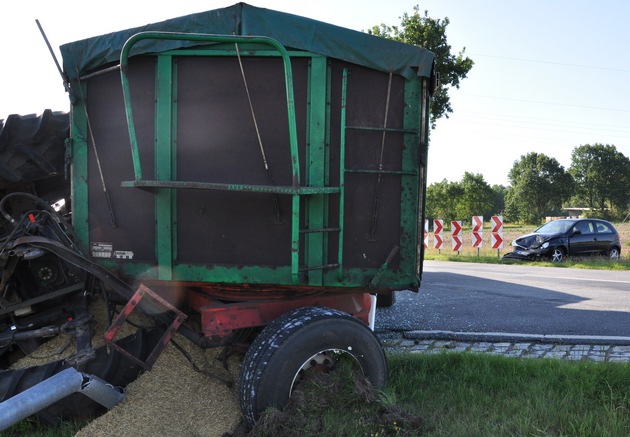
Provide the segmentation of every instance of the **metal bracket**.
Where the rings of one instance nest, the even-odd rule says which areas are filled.
[[[177,330],[187,317],[185,314],[165,300],[143,284],[141,284],[133,296],[127,303],[108,329],[103,336],[103,338],[106,344],[140,365],[145,369],[150,370],[157,359]],[[174,313],[175,318],[165,331],[163,335],[145,361],[143,361],[130,353],[114,342],[114,338],[125,321],[139,304],[144,297],[149,297],[161,306]]]
[[[385,261],[381,266],[376,274],[371,281],[369,285],[369,290],[375,290],[378,286],[378,284],[382,275],[387,269],[392,261],[399,251],[399,247],[397,245],[392,248]]]

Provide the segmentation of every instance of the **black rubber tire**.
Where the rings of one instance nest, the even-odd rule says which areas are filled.
[[[287,403],[294,384],[301,370],[317,356],[326,351],[343,352],[342,356],[348,355],[354,358],[364,375],[374,387],[379,388],[385,384],[387,376],[387,364],[385,354],[379,340],[367,325],[349,314],[329,308],[305,307],[288,312],[265,327],[251,345],[244,358],[240,373],[238,393],[241,412],[251,426],[268,407],[283,408]]]
[[[40,115],[32,114],[22,116],[15,114],[9,115],[6,120],[0,120],[0,189],[4,189],[12,184],[42,180],[57,175],[63,175],[64,171],[65,149],[65,141],[69,136],[69,114],[64,112],[54,112],[48,109]]]

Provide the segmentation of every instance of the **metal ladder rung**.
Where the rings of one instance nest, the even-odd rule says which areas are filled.
[[[358,126],[346,126],[346,129],[351,130],[362,130],[366,131],[385,132],[396,132],[413,134],[417,134],[419,132],[415,129],[393,128],[376,127]]]
[[[300,229],[299,233],[317,233],[336,232],[340,232],[341,228],[315,228],[313,229]]]
[[[393,170],[384,170],[362,169],[343,169],[344,173],[359,173],[366,174],[389,175],[407,175],[416,176],[419,174],[415,171]]]
[[[340,264],[336,263],[337,264],[328,264],[320,266],[305,267],[299,268],[300,273],[301,272],[319,270],[330,270],[335,269],[340,267]]]

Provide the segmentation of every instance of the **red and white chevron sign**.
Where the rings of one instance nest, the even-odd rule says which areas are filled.
[[[491,216],[492,226],[492,230],[491,239],[492,249],[501,249],[504,247],[503,232],[503,216]]]
[[[481,248],[483,244],[483,239],[482,235],[483,231],[483,216],[472,216],[472,248]]]
[[[443,232],[443,220],[439,219],[434,219],[433,221],[434,237],[434,248],[436,249],[440,249],[443,247],[444,241],[442,236]]]
[[[434,248],[437,249],[442,249],[443,245],[444,245],[444,241],[441,234],[434,234]]]
[[[462,222],[460,221],[451,221],[451,230],[452,236],[460,236],[462,232]]]
[[[475,233],[482,233],[483,231],[483,216],[473,216],[472,219],[472,232]]]
[[[475,248],[480,248],[483,246],[483,242],[482,233],[480,232],[473,232],[472,235],[472,247]]]
[[[440,236],[443,232],[443,220],[438,219],[434,219],[436,220],[433,220],[433,224],[434,234],[440,234]]]
[[[491,219],[492,224],[492,228],[491,232],[495,233],[496,232],[501,232],[502,234],[503,228],[503,217],[501,216],[492,216]]]
[[[426,218],[424,221],[424,248],[428,248],[429,238],[429,226],[428,221]]]
[[[460,251],[462,247],[462,240],[461,236],[462,232],[462,225],[461,221],[451,221],[451,233],[452,251]]]
[[[502,249],[504,246],[504,242],[502,232],[493,232],[491,235],[491,239],[492,249]]]
[[[452,246],[452,250],[455,251],[460,251],[462,247],[462,241],[461,236],[457,235],[452,235],[452,240],[451,238]]]

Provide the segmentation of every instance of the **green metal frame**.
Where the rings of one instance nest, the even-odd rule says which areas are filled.
[[[257,37],[149,32],[143,32],[130,37],[123,47],[120,59],[121,80],[133,162],[135,181],[123,181],[122,187],[154,188],[159,189],[158,210],[171,210],[172,198],[164,189],[178,188],[193,189],[206,189],[286,194],[292,195],[292,210],[291,277],[294,284],[299,284],[299,252],[300,234],[299,230],[300,212],[300,196],[313,195],[321,202],[325,194],[335,193],[340,190],[335,187],[325,187],[321,175],[324,169],[309,165],[308,187],[299,186],[300,176],[297,130],[293,89],[293,78],[290,57],[285,47],[271,38]],[[140,160],[131,100],[130,84],[127,74],[129,57],[135,44],[147,39],[162,39],[194,41],[212,43],[256,44],[271,46],[283,60],[288,119],[290,150],[293,186],[283,186],[211,183],[192,181],[178,181],[174,179],[170,167],[172,160],[162,156],[157,157],[156,162],[169,161],[164,167],[158,166],[156,180],[143,180],[142,166]],[[172,260],[167,257],[173,253],[173,247],[158,249],[158,258],[160,279],[170,279]],[[313,250],[309,251],[309,262],[315,261],[318,245],[316,239],[311,237],[308,241]],[[323,125],[322,114],[311,110],[309,117],[312,124]],[[171,126],[171,119],[165,120],[160,119],[172,117],[171,113],[157,113],[159,122],[167,121],[161,126]],[[310,150],[316,153],[316,147],[320,147],[325,142],[317,140],[317,145],[311,144]],[[172,236],[172,231],[160,226],[164,237]],[[165,68],[158,67],[159,73],[168,74],[168,62]],[[312,62],[325,62],[325,58],[317,56]],[[158,144],[158,150],[170,150],[167,146]],[[158,80],[159,93],[164,92],[160,86],[161,80]],[[165,133],[157,138],[170,138]],[[313,93],[309,98],[313,99],[319,94]],[[173,83],[168,78],[166,83]],[[324,162],[320,158],[317,162]]]
[[[251,283],[287,283],[299,284],[301,271],[308,270],[308,285],[323,285],[343,287],[366,287],[366,279],[379,275],[381,283],[391,290],[419,285],[409,277],[417,263],[418,221],[421,206],[417,203],[420,181],[418,147],[427,140],[418,138],[427,132],[421,126],[420,106],[429,104],[420,78],[405,81],[406,107],[403,130],[405,141],[402,171],[385,173],[401,175],[403,187],[401,222],[402,236],[409,244],[402,244],[400,255],[400,268],[398,272],[381,269],[351,269],[343,267],[344,207],[345,154],[346,129],[360,129],[346,124],[346,107],[348,71],[343,72],[342,85],[339,187],[329,187],[330,97],[330,69],[327,57],[307,52],[291,52],[271,38],[215,35],[144,32],[132,36],[123,47],[120,60],[120,71],[135,180],[121,182],[122,187],[153,190],[156,195],[156,223],[157,279],[168,281],[193,281],[206,282],[211,277],[213,282],[240,283],[246,276]],[[277,56],[283,59],[293,185],[289,186],[231,184],[178,180],[175,161],[177,105],[177,69],[173,65],[173,58],[179,56],[235,56],[237,51],[224,48],[226,44],[245,44],[258,47],[247,51],[247,56]],[[176,264],[177,240],[175,233],[177,189],[225,190],[259,193],[272,193],[292,196],[291,266],[270,268],[251,266],[197,266]],[[134,45],[148,39],[170,39],[208,42],[214,48],[183,49],[157,54],[155,128],[155,179],[144,179],[131,103],[131,92],[127,72]],[[77,233],[87,242],[89,237],[87,188],[80,182],[87,180],[87,119],[78,111],[73,111],[73,197],[80,200],[74,204],[74,222]],[[291,61],[296,56],[309,58],[306,161],[310,163],[305,174],[305,186],[300,186],[300,171]],[[102,264],[120,267],[126,275],[135,276],[146,273],[152,266],[136,261],[118,265],[115,261],[101,260]],[[331,229],[327,222],[330,194],[339,194],[339,228]],[[338,232],[339,246],[336,260],[327,260],[328,234]],[[304,208],[306,229],[300,230],[300,210]],[[300,242],[304,244],[304,266],[300,266]]]

